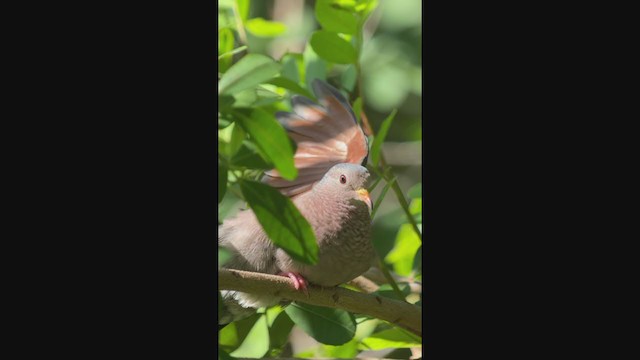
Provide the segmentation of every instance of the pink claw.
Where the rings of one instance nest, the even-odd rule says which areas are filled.
[[[300,274],[291,272],[283,272],[278,275],[282,276],[286,276],[290,278],[294,283],[294,288],[297,290],[302,290],[308,297],[309,295],[307,285],[308,287],[308,285],[307,281]]]

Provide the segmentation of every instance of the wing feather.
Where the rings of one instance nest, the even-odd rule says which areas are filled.
[[[319,101],[319,105],[304,96],[292,96],[292,105],[293,113],[281,112],[276,113],[276,117],[287,131],[298,147],[294,156],[294,162],[299,174],[295,180],[289,181],[282,178],[276,170],[267,171],[263,178],[264,182],[278,189],[287,196],[295,196],[311,189],[315,183],[319,181],[332,166],[341,163],[366,164],[368,149],[367,139],[358,123],[354,114],[348,102],[339,91],[322,81],[316,79],[311,86]]]

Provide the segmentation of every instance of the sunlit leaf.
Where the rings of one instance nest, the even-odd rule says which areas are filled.
[[[313,33],[313,34],[310,40],[310,44],[315,52],[322,58],[333,63],[344,64],[348,64],[355,63],[357,58],[356,51],[350,43],[340,37],[337,33],[321,30]]]
[[[248,54],[229,68],[227,72],[223,74],[218,84],[218,94],[233,94],[243,90],[248,89],[268,80],[275,76],[280,71],[280,64],[276,62],[272,59],[264,55],[258,54]]]
[[[315,7],[315,14],[318,21],[324,29],[329,31],[350,34],[356,34],[358,22],[354,14],[338,7],[332,6],[333,0],[317,0]]]
[[[234,0],[219,0],[218,3],[218,7],[221,8],[232,8],[234,5]]]
[[[422,347],[422,342],[421,338],[398,328],[391,328],[393,329],[384,330],[374,334],[362,340],[361,345],[358,347],[363,350],[378,350],[390,348],[403,348]]]
[[[409,208],[410,213],[413,215],[417,223],[422,223],[422,199],[420,198],[414,198],[416,199],[412,199]]]
[[[295,260],[308,264],[316,264],[318,260],[318,247],[313,230],[307,221],[300,213],[291,200],[272,187],[255,181],[241,180],[240,187],[245,198],[251,207],[267,235],[278,246],[284,250]]]
[[[371,154],[371,160],[374,165],[378,164],[380,157],[381,148],[382,144],[395,117],[397,113],[397,109],[394,109],[391,113],[382,123],[379,130],[376,135],[372,144],[371,149],[370,156]]]
[[[246,22],[246,27],[249,32],[256,36],[261,37],[275,37],[280,35],[286,32],[287,28],[285,24],[279,22],[271,21],[266,20],[260,17],[251,19]]]
[[[396,239],[395,246],[385,258],[385,261],[393,265],[394,270],[398,275],[407,276],[411,273],[414,257],[416,252],[421,245],[422,244],[420,239],[413,229],[412,224],[403,224],[398,232]]]
[[[362,0],[357,2],[359,3],[355,6],[355,10],[359,13],[365,18],[374,11],[378,4],[378,0]]]
[[[297,170],[294,165],[293,156],[294,151],[291,142],[284,129],[277,121],[274,116],[260,109],[256,109],[251,112],[251,117],[248,117],[243,114],[238,114],[237,121],[247,133],[249,133],[253,141],[261,151],[275,166],[282,177],[288,180],[294,180],[297,176]]]
[[[269,333],[266,316],[262,313],[253,326],[240,346],[229,355],[235,357],[240,357],[259,358],[265,355],[269,349]]]
[[[261,316],[260,314],[254,314],[242,320],[233,322],[221,329],[219,333],[219,345],[229,352],[231,352],[243,343],[249,333]]]
[[[241,18],[243,22],[247,20],[249,14],[250,4],[250,0],[235,0],[237,4],[240,18]]]
[[[338,346],[328,345],[323,344],[320,349],[320,353],[324,356],[323,357],[339,359],[355,359],[357,354],[359,353],[358,346],[359,340],[353,339],[346,343]]]
[[[339,309],[315,306],[302,303],[293,303],[284,310],[295,324],[320,343],[332,345],[340,345],[348,342],[354,337],[356,329],[355,319],[351,314],[343,310]]]

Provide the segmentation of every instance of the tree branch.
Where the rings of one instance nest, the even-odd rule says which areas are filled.
[[[375,295],[365,294],[339,287],[321,287],[313,285],[308,286],[309,293],[308,297],[303,293],[294,289],[292,280],[287,277],[227,269],[220,269],[218,274],[219,278],[219,289],[240,291],[255,294],[271,295],[314,305],[342,309],[354,313],[364,314],[387,321],[412,332],[418,336],[422,336],[422,313],[420,308],[411,304]]]

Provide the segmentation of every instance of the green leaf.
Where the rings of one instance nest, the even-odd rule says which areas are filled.
[[[417,183],[417,184],[413,186],[409,189],[407,194],[409,198],[415,199],[416,198],[421,198],[422,196],[422,183]]]
[[[308,42],[303,53],[304,73],[304,78],[306,87],[311,91],[311,85],[314,79],[326,80],[327,76],[327,64],[324,60],[320,58],[311,45]]]
[[[249,14],[250,6],[250,0],[236,0],[236,1],[238,8],[239,15],[243,22],[247,20]]]
[[[262,313],[253,326],[240,346],[229,355],[236,357],[261,358],[269,351],[269,333],[266,316]]]
[[[322,58],[330,62],[341,64],[351,64],[356,62],[357,58],[356,51],[350,43],[340,37],[337,33],[321,30],[313,33],[310,40],[310,44],[314,51]]]
[[[377,166],[379,161],[381,148],[382,144],[395,117],[397,113],[397,109],[394,109],[390,115],[383,121],[379,130],[374,139],[371,149],[371,154],[372,164]]]
[[[357,6],[356,4],[355,10],[363,16],[362,20],[366,19],[367,16],[374,11],[378,4],[378,0],[359,0]]]
[[[281,73],[282,76],[291,80],[296,83],[300,82],[300,79],[304,77],[304,63],[302,54],[290,53],[286,53],[281,59],[282,66]]]
[[[422,223],[422,198],[416,198],[411,200],[411,202],[409,206],[409,211],[414,217],[417,223]]]
[[[261,156],[256,147],[256,145],[251,142],[245,140],[240,148],[231,161],[234,165],[251,169],[257,169],[266,170],[274,168],[273,164],[267,161]]]
[[[223,95],[218,97],[218,101],[219,109],[220,112],[224,112],[226,113],[231,107],[235,101],[235,97],[228,95]],[[228,114],[224,114],[222,115],[226,115]]]
[[[232,124],[233,120],[229,117],[224,116],[220,116],[218,119],[218,129],[223,129],[227,127]]]
[[[315,100],[315,98],[312,94],[302,87],[295,82],[287,78],[283,77],[277,77],[268,81],[268,83],[273,85],[287,89],[293,92],[307,97],[312,100]]]
[[[233,322],[222,328],[219,333],[219,345],[226,351],[231,352],[240,346],[246,338],[250,331],[261,316],[260,314],[254,314],[242,320]]]
[[[357,354],[359,353],[358,346],[359,340],[353,339],[348,342],[342,345],[337,346],[329,345],[321,345],[321,353],[324,357],[328,358],[341,359],[355,359]]]
[[[271,344],[271,348],[280,349],[287,343],[289,335],[293,327],[294,323],[287,314],[287,313],[283,311],[276,317],[269,329]]]
[[[232,360],[235,358],[233,358],[226,352],[220,348],[218,350],[218,358],[221,360]]]
[[[230,156],[231,156],[235,155],[241,146],[244,140],[246,135],[244,131],[241,126],[236,126],[235,122],[234,124],[229,144],[229,150]]]
[[[295,167],[293,157],[294,151],[291,142],[284,129],[277,121],[274,116],[261,109],[256,109],[252,111],[250,118],[238,112],[237,121],[250,136],[252,140],[262,152],[275,166],[282,177],[288,180],[292,180],[296,178],[298,173]]]
[[[264,55],[258,54],[247,54],[235,64],[230,67],[228,71],[224,73],[218,84],[218,94],[233,94],[243,90],[251,88],[270,79],[280,71],[280,64],[276,62],[272,59]]]
[[[380,321],[375,319],[360,321],[362,319],[356,319],[357,327],[354,338],[345,344],[337,346],[323,344],[320,351],[323,357],[334,358],[341,358],[354,359],[359,352],[358,345],[362,339],[369,337],[375,330]]]
[[[356,329],[356,324],[353,315],[343,310],[316,306],[302,303],[293,303],[284,310],[295,324],[320,343],[332,345],[341,345],[346,343],[354,337]]]
[[[411,272],[414,258],[417,250],[422,244],[420,239],[413,229],[412,224],[402,224],[396,238],[395,246],[385,258],[386,262],[393,264],[394,270],[397,274],[404,276],[408,276]]]
[[[351,92],[353,91],[356,83],[357,75],[356,67],[353,65],[348,65],[344,72],[341,75],[341,83],[345,89]]]
[[[286,32],[287,28],[285,24],[278,22],[265,20],[265,19],[259,17],[257,18],[253,18],[246,22],[246,27],[249,32],[256,36],[261,37],[276,37]]]
[[[218,55],[220,55],[231,52],[233,50],[234,42],[234,36],[232,31],[228,28],[224,28],[219,30],[218,37],[219,35],[218,42],[219,47],[218,50]],[[231,64],[232,60],[232,56],[228,56],[222,58],[218,60],[219,66],[218,72],[225,73]]]
[[[363,339],[359,348],[363,350],[380,350],[390,348],[403,348],[422,347],[422,339],[416,336],[398,328],[391,328],[393,329],[384,330],[370,336],[370,337]]]
[[[218,250],[218,268],[220,269],[226,262],[232,258],[232,253],[227,249],[223,247],[219,247]]]
[[[330,0],[316,0],[315,12],[316,18],[323,28],[329,31],[350,34],[356,34],[358,27],[358,21],[354,14],[334,6],[332,6],[334,1]]]
[[[318,247],[313,230],[307,221],[300,213],[291,200],[272,187],[255,181],[241,180],[239,185],[246,200],[250,205],[267,235],[276,245],[284,250],[295,260],[312,265],[318,262]]]
[[[218,56],[218,60],[230,58],[234,55],[247,49],[248,47],[247,48],[246,44],[235,49],[233,49]],[[222,72],[224,71],[219,71]]]
[[[218,204],[222,201],[226,192],[227,184],[228,168],[218,160]]]

